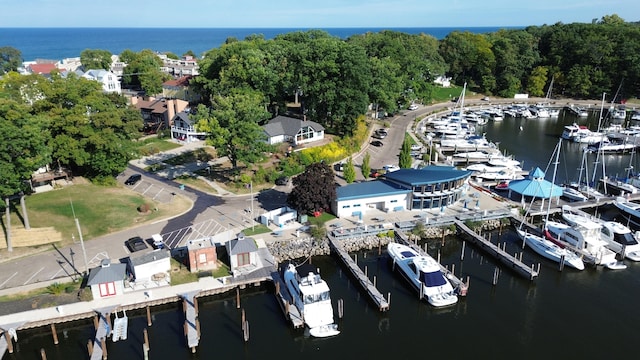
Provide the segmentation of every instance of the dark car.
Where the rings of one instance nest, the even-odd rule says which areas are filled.
[[[280,186],[287,185],[289,181],[289,178],[285,176],[281,176],[275,180],[275,184]]]
[[[141,180],[141,174],[134,174],[130,176],[124,181],[125,185],[134,185]]]
[[[137,236],[131,238],[126,241],[125,242],[125,246],[126,245],[130,252],[134,252],[144,250],[148,248],[147,244],[145,242],[141,237]]]
[[[377,140],[371,142],[371,145],[378,147],[382,147],[383,145],[383,143],[381,141]]]

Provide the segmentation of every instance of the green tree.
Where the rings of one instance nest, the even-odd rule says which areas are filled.
[[[129,61],[123,71],[123,83],[128,86],[144,90],[146,94],[151,95],[162,93],[162,83],[171,77],[167,74],[163,73],[160,69],[163,64],[162,60],[151,50],[144,50],[134,55],[127,52],[125,56],[120,55]]]
[[[399,167],[407,169],[412,167],[411,146],[412,142],[410,136],[406,134],[403,142],[399,156]]]
[[[313,163],[307,167],[303,173],[293,178],[292,182],[293,186],[292,191],[288,194],[287,202],[291,207],[304,214],[312,214],[317,211],[319,212],[328,211],[336,198],[336,187],[334,177],[334,173],[328,165],[324,163]]]
[[[11,71],[16,71],[20,66],[22,62],[22,56],[21,52],[17,49],[9,46],[0,47],[0,75],[7,73]]]
[[[345,163],[344,174],[344,178],[347,183],[352,183],[354,182],[356,178],[356,174],[355,169],[352,158],[350,157],[349,157],[346,164]]]
[[[371,169],[370,162],[371,157],[369,153],[368,152],[364,155],[361,166],[361,171],[364,178],[366,179],[369,177]]]
[[[112,62],[111,57],[112,53],[107,50],[93,49],[86,49],[81,52],[80,56],[80,60],[85,70],[98,69],[109,70],[111,66]]]
[[[258,92],[246,90],[242,92],[233,93],[228,96],[214,96],[212,108],[211,112],[203,105],[198,106],[195,120],[200,130],[208,132],[208,142],[215,146],[220,156],[227,156],[231,162],[233,167],[237,168],[239,161],[247,165],[256,163],[262,156],[267,147],[265,134],[259,122],[268,118],[269,114],[265,109],[263,96]]]

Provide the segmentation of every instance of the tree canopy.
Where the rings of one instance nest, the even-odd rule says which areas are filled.
[[[292,182],[293,188],[288,197],[286,202],[300,213],[311,214],[318,212],[328,211],[336,198],[336,186],[332,169],[326,163],[314,163],[307,167],[303,173],[293,178]]]
[[[162,93],[162,85],[164,81],[170,79],[170,75],[163,73],[160,69],[163,64],[162,60],[151,50],[146,49],[136,53],[126,49],[120,56],[121,60],[128,64],[123,70],[123,85],[144,90],[147,95],[154,95]]]
[[[4,46],[6,47],[0,47],[0,75],[7,73],[11,71],[17,71],[18,67],[22,64],[22,56],[21,52],[17,49],[12,47]]]
[[[106,50],[92,49],[87,49],[82,51],[80,55],[80,60],[85,70],[96,69],[110,70],[112,62],[111,56],[111,52]]]

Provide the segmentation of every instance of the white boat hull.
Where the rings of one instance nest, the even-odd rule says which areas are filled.
[[[580,258],[573,253],[561,248],[552,242],[534,234],[526,233],[525,231],[518,229],[517,232],[522,241],[529,247],[541,256],[558,263],[562,261],[567,265],[578,270],[584,270],[584,264]]]

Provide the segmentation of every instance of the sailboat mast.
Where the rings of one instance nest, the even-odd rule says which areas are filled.
[[[551,200],[555,184],[556,177],[557,167],[559,163],[559,156],[561,148],[562,141],[562,137],[561,136],[555,150],[555,152],[554,169],[552,179],[552,181],[549,194],[549,199],[545,221],[545,224],[548,220],[551,204]]]
[[[591,182],[595,184],[595,178],[597,171],[597,165],[600,159],[601,150],[602,146],[599,146],[596,153],[596,158],[594,162],[594,171],[592,175],[592,179]],[[598,132],[600,132],[600,128],[603,117],[603,109],[606,93],[603,93],[599,118],[598,128]],[[604,160],[603,162],[603,178],[604,176]],[[601,139],[604,140],[604,134]]]

